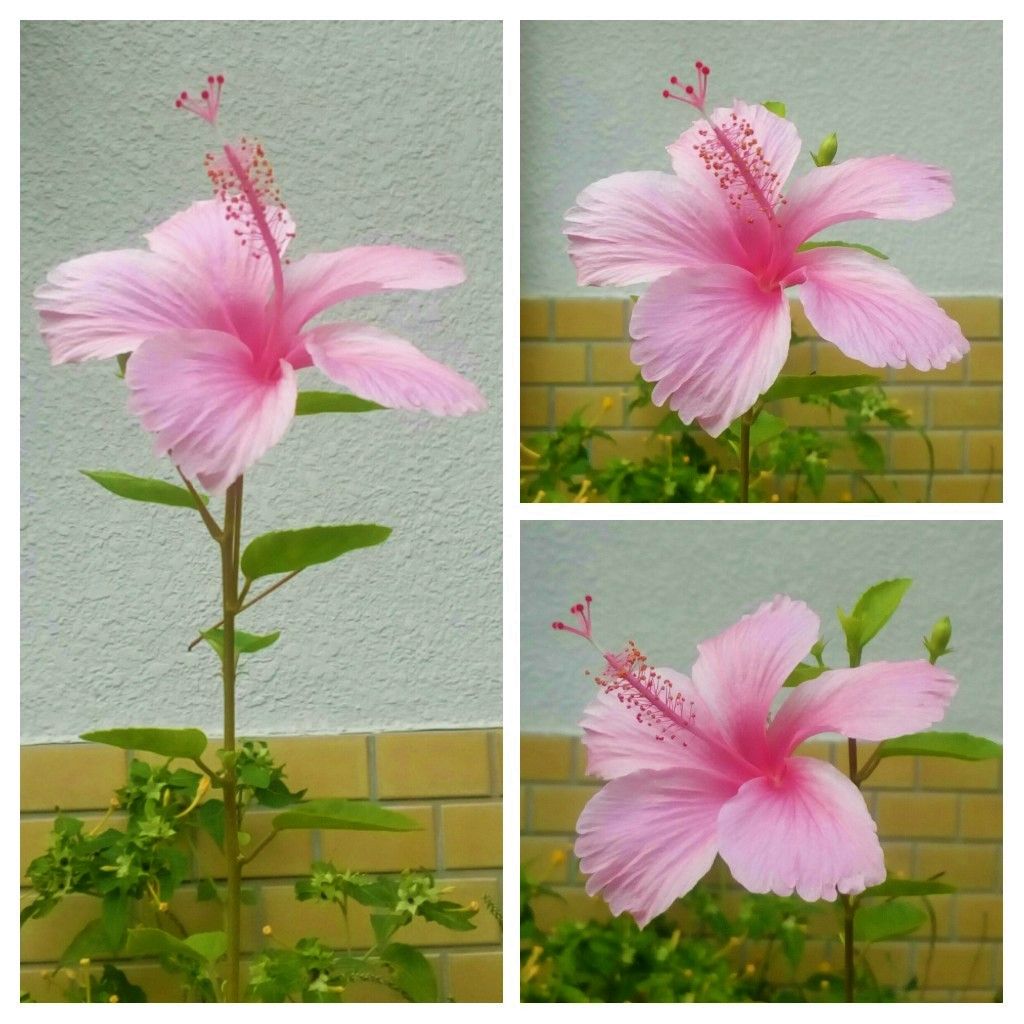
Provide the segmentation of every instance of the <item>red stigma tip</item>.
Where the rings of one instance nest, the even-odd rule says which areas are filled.
[[[670,96],[669,90],[665,89],[664,89],[662,93],[663,98],[669,98]]]
[[[585,600],[588,604],[592,602],[592,600],[593,600],[591,595],[587,594],[586,596],[585,594]]]
[[[204,100],[208,100],[210,95],[208,91],[204,89],[201,93],[201,98]]]
[[[709,75],[711,70],[709,66],[705,65],[704,65],[702,69],[703,74],[705,75]]]
[[[225,79],[224,75],[220,75],[216,76],[216,82],[219,84],[223,84],[225,80]]]
[[[679,84],[679,80],[677,76],[674,75],[670,77],[670,84],[674,85],[678,85]]]
[[[695,62],[695,66],[698,71],[702,69],[704,66],[702,61],[698,60]]]
[[[564,622],[557,621],[552,623],[552,628],[556,630],[561,630],[565,628]]]
[[[207,82],[210,84],[214,84],[215,80],[214,76],[211,75],[207,77]]]
[[[688,85],[685,87],[685,91],[688,95],[692,95],[695,91],[693,85]]]
[[[188,95],[186,91],[182,91],[180,95],[180,99],[184,101],[188,99]]]
[[[175,104],[176,108],[180,108],[182,106],[182,102],[179,98],[175,102]]]

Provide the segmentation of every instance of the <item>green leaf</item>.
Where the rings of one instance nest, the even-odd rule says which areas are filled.
[[[961,732],[923,732],[883,740],[876,749],[874,756],[880,758],[896,756],[937,756],[972,761],[1001,758],[1003,750],[1001,744],[988,739]]]
[[[820,248],[830,248],[834,247],[841,248],[857,249],[882,260],[888,260],[889,257],[873,247],[859,243],[853,243],[842,241],[815,241],[813,242],[806,242],[797,247],[797,251],[808,251]]]
[[[106,926],[102,920],[98,919],[87,923],[74,938],[65,950],[60,959],[61,965],[76,964],[83,958],[94,958],[113,955],[119,951],[119,947],[113,946],[109,940]]]
[[[860,623],[860,647],[865,646],[880,631],[895,612],[912,583],[911,579],[899,578],[878,583],[867,590],[856,603],[852,614]]]
[[[850,435],[851,443],[860,462],[871,473],[883,473],[885,469],[885,455],[882,447],[876,438],[865,431],[858,431]]]
[[[276,631],[270,634],[258,635],[236,630],[235,637],[235,651],[239,654],[253,653],[270,646],[280,638],[280,631]],[[219,656],[223,656],[223,629],[218,627],[206,631],[201,634]]]
[[[776,438],[787,429],[787,424],[784,419],[768,412],[762,411],[752,425],[750,432],[750,442],[751,448],[755,448]]]
[[[316,391],[298,392],[295,415],[300,416],[324,413],[361,413],[387,409],[382,405],[350,394]]]
[[[418,830],[422,827],[411,818],[396,811],[365,801],[356,801],[341,799],[319,799],[296,805],[291,809],[278,815],[273,819],[272,825],[275,830],[319,828],[324,829],[383,831],[397,832]]]
[[[387,944],[390,938],[405,921],[405,916],[392,913],[384,914],[371,914],[370,919],[375,938],[376,944],[380,946]]]
[[[253,539],[242,554],[241,567],[247,579],[253,580],[264,576],[295,571],[332,560],[350,551],[383,543],[391,533],[391,528],[373,524],[322,526],[268,533]]]
[[[154,753],[164,757],[195,759],[201,757],[208,744],[207,738],[201,730],[193,728],[175,729],[140,727],[130,727],[89,732],[79,737],[84,740],[114,746],[119,748]]]
[[[241,785],[254,789],[263,789],[269,786],[271,781],[271,773],[269,769],[255,764],[245,764],[239,770],[237,775],[238,781]]]
[[[196,900],[199,902],[220,901],[220,895],[214,882],[208,878],[203,878],[199,880],[197,887]]]
[[[107,942],[112,949],[119,949],[123,943],[126,935],[129,912],[129,903],[127,894],[116,890],[106,894],[103,899],[102,906],[102,921]]]
[[[436,977],[429,963],[420,951],[410,946],[400,943],[391,943],[380,950],[379,957],[394,969],[393,983],[411,1002],[436,1002],[438,998]]]
[[[115,471],[91,471],[81,470],[83,474],[114,494],[131,500],[196,509],[196,504],[189,491],[180,486],[156,479],[139,477]],[[200,496],[205,505],[207,498]]]
[[[800,663],[790,674],[783,685],[786,687],[795,687],[805,682],[816,678],[829,669],[825,666],[811,665]]]
[[[224,823],[224,806],[222,801],[214,799],[209,799],[200,804],[193,813],[199,826],[212,838],[219,848],[223,849],[225,824]]]
[[[879,384],[879,377],[871,375],[844,375],[824,376],[814,375],[809,377],[793,376],[780,376],[762,397],[765,402],[769,402],[794,397],[801,398],[829,394],[839,391]]]
[[[432,922],[454,931],[465,931],[474,930],[477,926],[470,920],[477,912],[469,907],[464,907],[453,901],[441,901],[436,903],[426,902],[419,909],[420,915]]]
[[[183,939],[184,943],[197,953],[206,961],[211,963],[216,961],[225,955],[227,950],[227,935],[221,931],[211,931],[213,932],[196,933]]]
[[[153,957],[178,956],[198,962],[203,962],[206,958],[200,951],[183,941],[158,928],[138,927],[129,930],[125,952],[130,957]]]
[[[762,102],[762,105],[771,112],[780,117],[785,118],[787,109],[785,103],[775,100],[767,100]]]
[[[955,893],[956,888],[949,884],[934,880],[887,879],[884,883],[867,888],[861,895],[861,898],[877,897],[886,898],[901,896],[924,896]]]
[[[116,357],[118,368],[116,375],[119,379],[124,379],[128,363],[131,353],[119,353]]]
[[[857,909],[854,921],[854,937],[858,942],[870,943],[884,940],[907,934],[916,930],[927,921],[927,914],[923,909],[915,904],[899,900]]]

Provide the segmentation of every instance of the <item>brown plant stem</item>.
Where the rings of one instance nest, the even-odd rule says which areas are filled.
[[[287,574],[251,599],[239,604],[235,612],[235,616],[248,609],[298,575],[303,570],[297,569]],[[201,634],[191,642],[187,649],[191,652],[204,638]],[[208,629],[214,629],[224,625],[225,619],[221,618]],[[247,581],[242,591],[243,596],[248,590],[251,582]]]
[[[740,494],[739,501],[743,503],[749,502],[750,452],[750,432],[754,417],[752,410],[742,414],[740,429]]]
[[[844,998],[846,1002],[855,1002],[855,974],[854,921],[856,906],[848,894],[843,894],[842,898],[844,910]],[[858,772],[857,740],[848,738],[848,773],[851,780],[859,790],[860,780]],[[850,660],[859,662],[859,657]]]
[[[226,498],[225,521],[220,543],[221,551],[223,613],[222,667],[224,736],[223,747],[227,754],[223,776],[224,828],[224,845],[227,880],[224,909],[225,934],[227,939],[226,988],[225,997],[227,1002],[240,1002],[240,920],[241,864],[239,849],[239,809],[237,795],[237,773],[233,754],[236,748],[235,713],[236,656],[235,643],[235,618],[239,610],[238,593],[238,559],[242,506],[243,481],[241,477],[229,487]]]

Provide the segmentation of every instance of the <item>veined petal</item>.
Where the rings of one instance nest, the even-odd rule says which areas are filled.
[[[892,155],[867,158],[854,158],[829,166],[816,168],[795,180],[787,192],[787,204],[780,210],[779,218],[785,243],[793,248],[830,225],[854,219],[878,219],[919,220],[944,212],[954,204],[951,175],[945,169]]]
[[[747,410],[777,377],[787,357],[791,330],[789,310],[782,288],[775,287],[765,292],[752,274],[735,266],[720,264],[676,272],[655,282],[636,304],[629,327],[634,341],[629,355],[647,381],[658,382],[652,394],[655,405],[668,404],[686,424],[695,420],[712,436],[717,436],[739,415]]]
[[[60,264],[48,276],[47,281],[35,292],[35,307],[41,315],[41,333],[50,350],[52,363],[56,364],[111,357],[134,350],[153,335],[171,329],[209,327],[204,300],[205,289],[190,271],[159,255],[139,250],[119,250],[92,254]]]
[[[657,279],[680,268],[735,261],[742,255],[723,205],[704,191],[667,174],[652,172],[620,173],[592,184],[577,196],[575,205],[566,214],[563,232],[569,240],[569,255],[576,267],[579,285],[625,285]]]
[[[611,780],[587,803],[578,822],[575,848],[582,872],[588,876],[586,890],[589,895],[601,894],[615,915],[628,911],[642,927],[694,887],[711,866],[717,851],[716,820],[724,803],[736,793],[736,786],[723,781],[720,777],[690,769],[673,769],[657,771],[645,770]]]
[[[835,900],[838,893],[856,894],[885,879],[886,873],[875,824],[858,789],[832,765],[810,758],[788,758],[778,778],[760,777],[749,781],[724,805],[718,817],[718,841],[721,854],[737,882],[752,893],[796,894],[805,901]]]
[[[126,379],[131,392],[130,408],[141,420],[143,427],[155,435],[154,447],[158,455],[168,454],[187,476],[199,479],[204,488],[219,495],[282,437],[294,416],[297,389],[294,371],[284,359],[267,372],[258,371],[249,348],[234,336],[214,331],[170,331],[143,344],[128,363]]]
[[[426,290],[458,285],[465,280],[465,270],[459,257],[450,253],[390,246],[364,246],[334,252],[310,254],[284,268],[285,285],[284,322],[287,330],[297,330],[310,319],[331,306],[345,300],[385,290],[405,289]]]
[[[737,787],[752,775],[751,767],[735,754],[719,735],[716,723],[687,677],[671,669],[659,668],[655,672],[682,697],[692,712],[692,721],[689,727],[668,735],[639,720],[619,692],[602,690],[597,698],[588,705],[581,722],[584,746],[587,752],[587,774],[606,779],[613,779],[641,770],[693,767],[731,781]]]
[[[368,325],[349,322],[319,326],[301,335],[314,364],[331,379],[347,387],[358,396],[395,408],[427,411],[437,415],[459,416],[484,410],[487,404],[475,385],[444,365],[429,358],[409,342]]]
[[[821,337],[833,343],[847,355],[869,366],[903,367],[909,364],[917,369],[943,368],[951,362],[958,362],[968,350],[969,345],[958,324],[947,315],[932,298],[922,293],[900,272],[868,254],[848,249],[820,248],[799,255],[798,259],[806,275],[800,294],[805,313]]]
[[[820,619],[805,603],[779,595],[713,638],[700,644],[692,675],[695,688],[723,736],[733,747],[755,763],[760,763],[767,752],[766,735],[767,716],[774,698],[795,666],[805,657],[819,636]]]
[[[262,339],[273,278],[271,260],[264,254],[255,254],[249,240],[241,234],[235,222],[225,219],[225,205],[215,199],[196,203],[156,227],[146,237],[152,251],[166,257],[187,268],[208,286],[209,299],[213,305],[206,326],[225,330],[242,338]],[[286,210],[268,207],[265,214],[278,240],[282,259],[295,230],[295,224]]]
[[[949,673],[925,660],[901,662],[875,662],[855,668],[831,670],[793,690],[777,713],[769,729],[769,743],[778,756],[785,756],[809,737],[825,732],[836,732],[853,739],[880,740],[926,729],[942,718],[957,689],[957,681]]]

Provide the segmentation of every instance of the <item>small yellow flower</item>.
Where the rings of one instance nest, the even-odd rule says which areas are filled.
[[[262,934],[267,937],[271,936],[273,933],[273,927],[269,924],[265,924],[261,930]]]
[[[830,962],[826,960],[821,962],[818,966],[819,973],[832,973],[832,966]]]
[[[79,960],[79,966],[86,967],[90,966],[91,961],[89,957],[84,957]]]
[[[473,899],[468,905],[468,909],[475,912],[479,910],[479,903]]]
[[[683,463],[685,464],[689,464],[691,460],[689,455],[684,455],[682,459]]]
[[[746,963],[744,970],[745,974],[750,975],[754,974],[756,969],[755,964],[751,963]]]
[[[852,502],[853,498],[851,491],[844,491],[841,496],[841,501],[846,502]]]
[[[607,412],[612,410],[615,404],[615,399],[609,395],[605,395],[602,400],[601,407],[603,412]]]
[[[560,866],[566,862],[566,852],[562,849],[557,849],[551,853],[550,860],[552,866]]]
[[[116,994],[112,994],[107,1001],[110,1003],[119,1003],[119,998]]]
[[[822,979],[819,984],[820,990],[824,991],[829,989],[830,983],[828,979]]]
[[[770,501],[777,504],[780,500],[780,495],[776,493],[772,493]]]
[[[165,901],[160,901],[158,904],[158,910],[161,912],[166,912],[169,908],[169,904]]]

